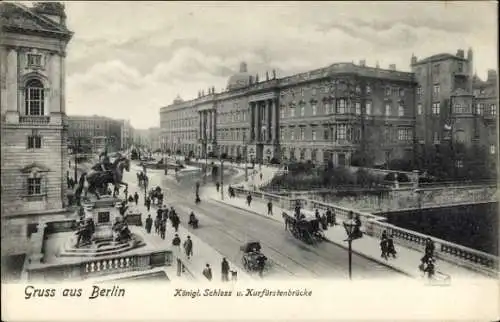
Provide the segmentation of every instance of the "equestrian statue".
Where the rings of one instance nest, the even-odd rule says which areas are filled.
[[[125,156],[120,155],[111,163],[105,150],[100,156],[100,161],[90,169],[93,169],[88,173],[83,173],[80,178],[78,186],[75,192],[75,197],[79,200],[84,190],[85,190],[85,198],[88,192],[93,193],[97,199],[100,199],[100,194],[106,194],[110,183],[115,187],[113,195],[119,190],[120,186],[125,186],[125,191],[128,191],[128,184],[123,181],[123,174],[125,169],[128,173],[130,170],[130,161]],[[88,185],[87,189],[83,189],[86,181]]]

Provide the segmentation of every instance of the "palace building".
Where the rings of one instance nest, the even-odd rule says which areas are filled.
[[[65,102],[65,67],[66,47],[72,36],[66,25],[66,17],[63,5],[57,2],[37,3],[30,7],[14,2],[0,3],[1,32],[0,43],[1,75],[1,160],[2,200],[1,204],[2,226],[2,256],[21,254],[27,252],[30,223],[37,221],[39,214],[49,214],[66,210],[66,166],[68,162],[67,149],[67,122]]]
[[[160,111],[162,134],[165,149],[202,156],[206,153],[217,155],[223,153],[234,157],[243,156],[246,148],[250,159],[260,162],[291,160],[309,160],[315,163],[323,163],[326,159],[338,164],[349,164],[352,155],[358,150],[372,155],[376,162],[383,163],[392,158],[412,158],[413,152],[414,105],[416,84],[412,73],[400,72],[393,65],[388,69],[369,67],[363,61],[358,64],[342,63],[284,78],[277,78],[275,72],[267,73],[263,80],[259,80],[259,74],[254,77],[248,72],[245,62],[240,65],[240,72],[230,77],[225,91],[218,93],[212,88],[205,93],[201,91],[196,99],[184,102],[179,98],[170,106],[163,107]]]
[[[241,63],[239,72],[229,78],[226,90],[217,93],[214,88],[199,92],[198,97],[192,100],[185,101],[178,97],[173,103],[160,109],[162,149],[198,156],[226,154],[233,157],[244,156],[246,151],[249,158],[259,162],[297,160],[319,164],[329,161],[341,165],[349,165],[359,158],[371,159],[371,164],[380,165],[396,160],[405,160],[417,166],[421,159],[415,157],[416,150],[424,154],[435,147],[435,143],[453,135],[454,140],[473,142],[496,142],[496,123],[487,121],[496,113],[496,81],[484,82],[476,81],[475,85],[484,87],[482,96],[473,94],[472,49],[465,58],[463,49],[455,55],[439,54],[420,60],[413,56],[411,60],[412,73],[399,71],[391,64],[388,69],[367,66],[363,60],[358,63],[340,63],[288,77],[278,78],[275,72],[266,74],[263,80],[249,72],[246,63]]]

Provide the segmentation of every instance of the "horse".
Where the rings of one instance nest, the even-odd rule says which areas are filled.
[[[112,183],[119,192],[119,186],[126,186],[125,191],[128,191],[128,184],[123,181],[123,173],[125,169],[128,173],[130,170],[130,161],[126,158],[122,157],[115,160],[111,166],[109,171],[102,172],[92,172],[86,176],[87,181],[89,186],[88,191],[93,192],[98,200],[100,197],[97,190],[102,187],[106,187],[108,183]]]

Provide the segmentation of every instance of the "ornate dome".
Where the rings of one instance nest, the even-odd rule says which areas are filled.
[[[239,73],[236,74],[231,76],[228,80],[227,86],[227,90],[231,90],[241,88],[247,87],[249,84],[249,79],[251,75],[248,73],[247,69],[247,65],[244,61],[240,64],[240,68]]]

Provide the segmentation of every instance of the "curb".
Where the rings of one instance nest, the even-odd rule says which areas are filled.
[[[416,277],[405,271],[379,259],[352,249],[352,252],[359,256],[373,261],[381,265],[389,268],[399,273],[407,276],[412,278]],[[218,203],[226,205],[231,207],[249,212],[260,216],[269,220],[271,220],[282,223],[273,217],[263,215],[251,209],[246,208],[230,204],[224,202],[213,198],[210,199]],[[325,237],[324,240],[329,243],[336,245],[344,249],[348,250],[348,247],[343,244],[333,241]]]

